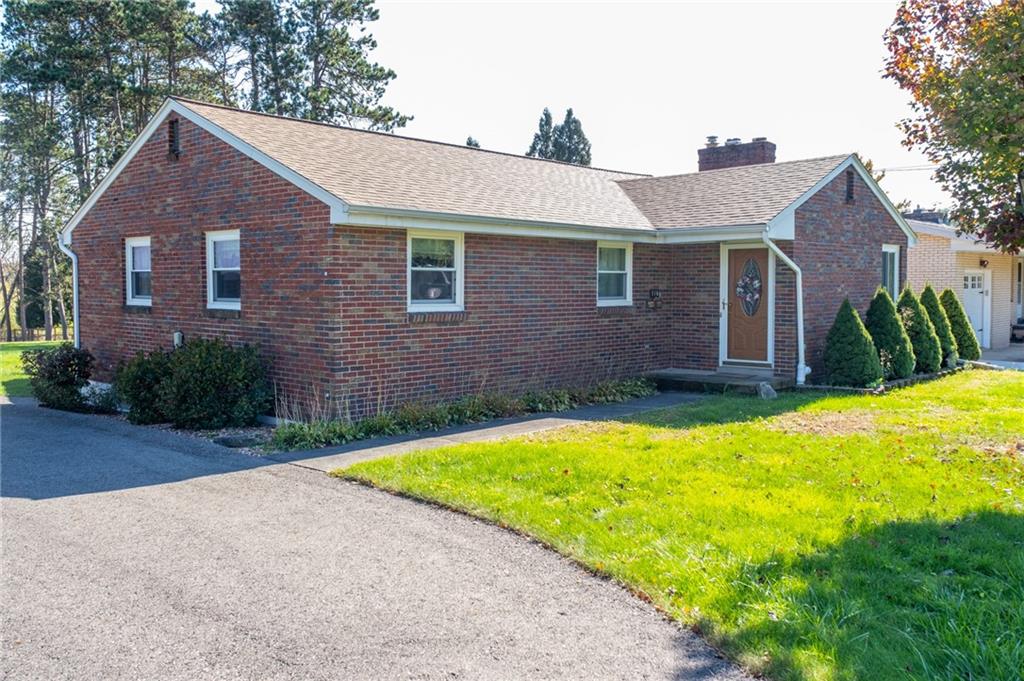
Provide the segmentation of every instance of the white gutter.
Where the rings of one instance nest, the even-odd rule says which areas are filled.
[[[810,372],[810,368],[805,365],[803,292],[802,287],[802,271],[766,234],[762,234],[762,240],[773,253],[794,272],[796,283],[797,342],[798,357],[796,381],[797,385],[804,385],[806,377]]]
[[[78,283],[78,257],[65,243],[65,233],[60,234],[57,242],[58,246],[62,252],[69,256],[72,262],[73,272],[73,324],[74,344],[75,348],[80,348],[79,302]]]

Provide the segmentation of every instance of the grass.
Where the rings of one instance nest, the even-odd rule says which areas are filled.
[[[31,342],[6,342],[0,343],[0,396],[31,396],[31,390],[27,376],[23,372],[21,362],[21,352],[31,349],[57,345],[60,341],[33,341]]]
[[[562,429],[524,439],[471,444],[360,464],[335,474],[453,507],[527,533],[562,553],[644,595],[672,617],[695,628],[748,669],[779,679],[1019,679],[1024,668],[1024,411],[1024,373],[969,371],[879,396],[785,393],[773,402],[738,396],[721,396],[632,420]]]

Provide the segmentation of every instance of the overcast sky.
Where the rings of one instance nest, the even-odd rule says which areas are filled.
[[[545,105],[558,120],[572,106],[592,144],[594,166],[656,174],[696,171],[698,149],[712,133],[724,138],[765,136],[777,144],[779,161],[856,151],[882,169],[926,166],[922,154],[904,149],[896,122],[909,113],[908,96],[880,75],[885,54],[881,36],[892,20],[898,3],[606,3],[418,2],[379,0],[381,19],[370,27],[379,43],[375,58],[398,73],[384,101],[416,117],[400,134],[459,143],[472,134],[485,148],[524,154]],[[949,202],[926,170],[892,170],[882,184],[892,198],[926,206]],[[200,8],[213,6],[212,0],[202,0]]]

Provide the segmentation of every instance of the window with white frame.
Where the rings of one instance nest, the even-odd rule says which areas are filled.
[[[632,255],[632,243],[609,243],[599,242],[597,250],[597,305],[602,306],[625,305],[632,304],[632,283],[631,279]]]
[[[240,253],[240,230],[226,230],[228,231],[207,232],[206,237],[208,308],[240,310],[241,292]]]
[[[151,249],[150,236],[129,238],[125,240],[126,286],[126,304],[131,305],[150,306],[152,299]]]
[[[463,274],[463,235],[455,233],[410,232],[407,238],[408,311],[413,312],[438,311],[462,311],[464,279]]]
[[[900,249],[898,245],[883,245],[882,250],[882,279],[881,284],[890,294],[894,300],[898,297],[900,280],[899,275],[899,271]]]

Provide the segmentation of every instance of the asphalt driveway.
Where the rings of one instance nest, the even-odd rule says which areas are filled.
[[[112,419],[61,413],[26,405],[0,407],[0,476],[2,535],[0,674],[4,678],[566,678],[744,679],[694,635],[664,620],[653,609],[611,583],[593,577],[537,545],[512,534],[465,517],[330,478],[313,470],[255,459],[171,433],[133,427]]]

